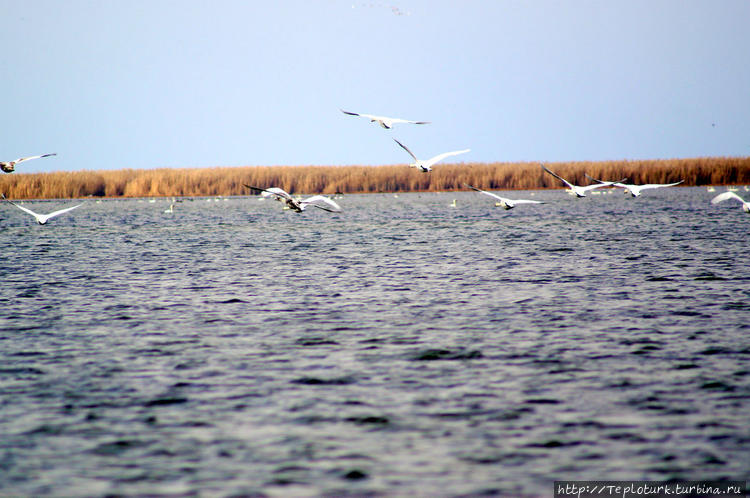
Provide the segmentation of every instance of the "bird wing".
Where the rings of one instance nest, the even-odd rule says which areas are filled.
[[[277,187],[272,187],[267,189],[263,188],[256,187],[245,184],[242,185],[253,190],[259,191],[263,193],[262,196],[266,197],[270,195],[273,195],[279,198],[290,200],[293,199],[291,195],[282,189]]]
[[[584,192],[587,191],[608,186],[613,184],[610,182],[602,182],[602,183],[587,185],[589,186],[580,186],[576,188]]]
[[[388,118],[392,124],[394,123],[398,123],[419,124],[430,124],[430,122],[426,121],[416,121],[397,118]]]
[[[321,209],[331,212],[337,212],[341,211],[341,208],[336,202],[329,198],[321,195],[316,195],[300,201],[300,205],[312,205]],[[319,203],[323,203],[330,207],[330,208],[319,205]]]
[[[716,204],[724,201],[730,199],[736,199],[743,203],[746,201],[739,196],[733,192],[727,191],[716,196],[711,200],[711,204]]]
[[[647,184],[638,186],[641,190],[646,189],[675,186],[684,182],[684,180],[681,180],[681,181],[673,183],[665,184]]]
[[[506,201],[509,201],[514,204],[544,204],[544,202],[542,201],[530,200],[518,199],[514,200],[506,199]]]
[[[79,207],[84,204],[78,204],[78,205],[71,207],[52,212],[47,215],[46,216],[47,220],[57,216],[70,211]]]
[[[419,161],[419,159],[404,145],[400,142],[394,138],[394,141],[399,145],[411,155],[415,161]]]
[[[380,122],[384,121],[388,121],[391,119],[387,117],[368,114],[361,113],[356,115],[367,118],[371,120],[372,121],[376,121]]]
[[[424,165],[429,168],[436,163],[447,157],[461,154],[466,153],[470,151],[470,149],[466,149],[458,151],[446,152],[433,157],[424,162]]]
[[[47,157],[56,155],[56,153],[53,153],[49,154],[37,155],[33,156],[23,157],[16,160],[15,161],[16,164],[26,161],[34,159]]]
[[[29,209],[17,204],[14,202],[9,200],[3,195],[2,194],[2,199],[18,208],[27,213],[33,216],[38,219],[41,215]]]
[[[570,189],[574,189],[574,185],[573,185],[565,179],[554,173],[548,169],[542,164],[541,165],[542,169],[553,176],[557,178],[567,185]]]
[[[584,176],[590,180],[591,180],[598,183],[603,184],[603,186],[611,186],[615,184],[616,183],[620,183],[628,180],[626,178],[616,181],[604,181],[594,178],[589,175],[585,173],[584,172]]]
[[[340,109],[342,113],[349,115],[356,116],[362,116],[358,113],[346,111],[342,109]]]
[[[464,187],[465,186],[479,192],[492,197],[501,201],[505,201],[507,200],[497,195],[487,191],[482,190],[473,186],[464,183]]]

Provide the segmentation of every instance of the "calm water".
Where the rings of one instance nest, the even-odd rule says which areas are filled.
[[[749,218],[735,202],[711,206],[705,188],[674,188],[647,192],[635,200],[618,192],[575,199],[560,191],[508,192],[508,196],[548,201],[505,211],[478,193],[348,195],[339,200],[343,213],[282,211],[279,203],[246,198],[185,200],[165,215],[169,201],[94,201],[43,226],[9,204],[0,205],[0,237],[5,249],[0,265],[0,494],[44,495],[160,494],[290,496],[323,495],[550,495],[554,479],[747,479],[750,466],[750,291]],[[31,208],[46,213],[69,203],[34,202]]]

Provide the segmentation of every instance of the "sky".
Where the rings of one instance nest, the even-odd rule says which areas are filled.
[[[0,0],[0,90],[4,119],[0,127],[0,160],[53,152],[58,156],[21,163],[17,172],[272,165],[363,165],[406,164],[412,160],[392,139],[399,139],[422,160],[447,151],[471,148],[471,152],[450,159],[469,162],[592,161],[750,155],[750,0],[393,0],[384,2],[352,0],[25,0]],[[343,114],[341,110],[432,122],[427,125],[400,125],[388,131],[364,119]]]

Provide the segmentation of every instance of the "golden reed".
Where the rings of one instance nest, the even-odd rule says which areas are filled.
[[[0,191],[10,199],[59,198],[246,195],[251,193],[243,184],[265,187],[280,187],[291,193],[358,193],[462,190],[465,183],[489,190],[561,188],[561,182],[543,171],[537,162],[519,163],[459,163],[438,165],[431,173],[423,173],[403,165],[371,166],[264,166],[170,169],[57,172],[29,174],[17,173],[0,175]],[[626,177],[629,183],[666,183],[684,180],[685,186],[750,184],[750,157],[724,157],[682,159],[544,163],[552,171],[574,183],[584,185],[591,183],[583,173],[602,180],[619,180]]]

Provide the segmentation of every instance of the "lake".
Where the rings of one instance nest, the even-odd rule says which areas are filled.
[[[4,247],[0,317],[0,495],[77,495],[362,496],[551,495],[553,480],[620,479],[746,479],[750,463],[750,293],[749,217],[736,203],[708,204],[714,194],[701,187],[649,190],[638,198],[607,192],[577,199],[559,190],[503,193],[509,197],[545,201],[505,211],[477,192],[344,195],[340,214],[310,208],[299,214],[254,197],[183,199],[167,214],[170,200],[94,200],[41,226],[10,204],[0,203],[0,234]],[[46,213],[75,202],[26,202],[25,206]]]

